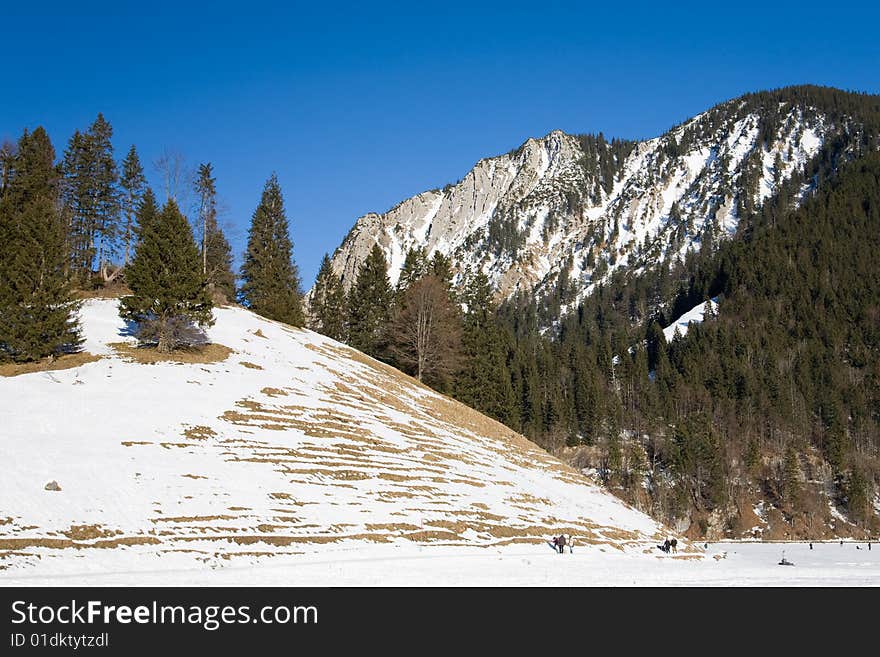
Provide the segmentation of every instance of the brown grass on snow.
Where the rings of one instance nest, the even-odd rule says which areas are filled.
[[[143,364],[155,364],[161,362],[167,362],[189,364],[205,364],[225,361],[234,351],[223,345],[214,343],[196,347],[181,349],[168,353],[162,353],[152,347],[141,347],[127,343],[109,343],[117,354],[135,362]]]
[[[71,354],[65,354],[51,360],[47,358],[39,361],[24,363],[8,363],[0,364],[0,376],[11,377],[23,374],[38,372],[62,370],[74,368],[82,365],[100,360],[102,356],[92,354],[88,352],[78,352]]]
[[[123,533],[117,530],[111,530],[104,528],[101,525],[94,524],[90,525],[73,525],[68,529],[60,532],[68,538],[77,541],[90,540],[98,538],[109,538]]]
[[[270,397],[286,396],[289,394],[285,391],[277,388],[265,387],[260,390],[261,393]]]
[[[217,436],[216,432],[209,427],[201,425],[196,425],[188,428],[184,431],[184,435],[191,440],[204,440]]]

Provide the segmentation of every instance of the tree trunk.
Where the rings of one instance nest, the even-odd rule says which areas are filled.
[[[157,351],[161,353],[170,353],[172,350],[172,345],[170,333],[168,329],[167,322],[164,320],[159,320],[161,323],[159,333],[159,338],[157,346]]]

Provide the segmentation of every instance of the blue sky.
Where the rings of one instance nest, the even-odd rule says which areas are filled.
[[[225,214],[221,219],[238,257],[245,245],[247,227],[266,178],[275,170],[281,183],[305,288],[311,285],[323,252],[332,252],[361,213],[386,210],[407,196],[460,179],[479,158],[509,151],[527,139],[557,129],[631,138],[649,138],[714,104],[749,91],[804,82],[880,93],[880,40],[875,39],[880,10],[874,3],[727,3],[679,3],[673,10],[664,3],[412,3],[408,6],[321,3],[103,3],[39,2],[39,14],[25,3],[2,7],[4,65],[0,74],[0,138],[16,138],[24,127],[45,126],[60,156],[73,130],[87,127],[100,110],[112,124],[118,158],[134,143],[158,188],[151,164],[165,148],[181,152],[189,165],[212,161]]]

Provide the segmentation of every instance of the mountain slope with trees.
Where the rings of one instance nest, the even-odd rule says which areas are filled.
[[[653,199],[664,198],[659,240],[625,256],[610,239],[594,240],[587,259],[595,269],[587,278],[569,269],[583,243],[579,242],[549,261],[569,264],[555,275],[537,281],[524,274],[512,288],[501,287],[484,242],[477,239],[451,251],[452,293],[463,310],[459,360],[448,390],[457,398],[516,429],[586,471],[627,500],[694,537],[761,536],[773,538],[876,534],[880,527],[878,332],[877,168],[880,125],[879,97],[815,87],[798,87],[746,95],[694,118],[661,138],[620,150],[625,159],[642,153],[638,171],[613,166],[601,158],[589,160],[607,186],[580,188],[585,195],[618,194],[594,220],[621,219],[619,230],[633,232]],[[371,258],[389,252],[388,277],[402,288],[411,283],[416,257],[444,254],[433,223],[387,224],[413,209],[414,199],[383,216],[360,221],[332,259],[342,283],[358,284],[349,267],[360,243],[372,241]],[[707,168],[688,183],[685,197],[671,194],[667,175],[708,148]],[[696,307],[707,309],[704,322],[667,342],[663,328]],[[431,236],[401,254],[389,234]],[[459,230],[479,229],[481,215],[471,215]],[[373,354],[406,369],[391,350]],[[628,186],[633,192],[622,215],[621,195]],[[727,176],[711,173],[718,160]],[[741,165],[731,174],[735,154]]]

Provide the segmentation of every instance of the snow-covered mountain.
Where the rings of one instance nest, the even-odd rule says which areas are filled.
[[[401,545],[500,546],[515,543],[539,544],[556,532],[569,532],[585,550],[590,545],[634,555],[652,552],[667,530],[598,487],[518,434],[355,350],[314,333],[266,320],[242,308],[217,308],[210,334],[218,356],[214,362],[140,362],[112,298],[86,301],[80,313],[88,357],[73,368],[0,377],[0,577],[46,574],[190,570],[233,563],[250,567],[280,555]],[[682,557],[697,551],[683,542]]]
[[[369,213],[359,219],[333,256],[333,266],[347,287],[375,242],[381,246],[389,263],[391,281],[396,282],[408,248],[420,247],[452,257],[458,276],[482,269],[503,299],[518,291],[534,291],[539,298],[561,284],[569,291],[561,312],[575,304],[618,268],[634,271],[697,248],[710,233],[713,239],[735,236],[742,215],[770,199],[794,175],[804,195],[814,184],[810,164],[833,150],[834,158],[855,148],[862,130],[858,121],[826,109],[805,93],[768,92],[729,101],[693,118],[657,138],[639,142],[607,141],[602,137],[576,136],[557,131],[538,139],[530,139],[512,153],[481,160],[459,183],[408,198],[384,214]]]

